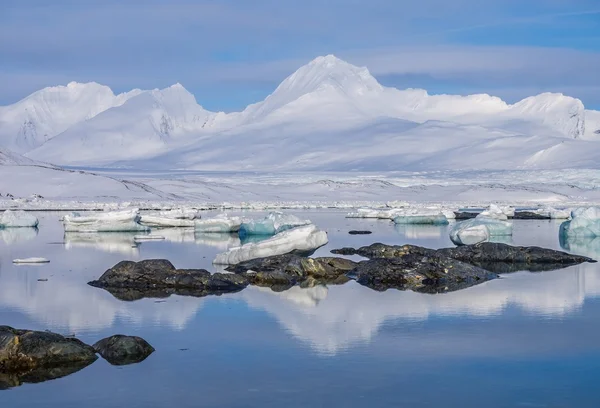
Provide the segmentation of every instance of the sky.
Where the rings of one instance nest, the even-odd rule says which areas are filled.
[[[431,93],[488,93],[512,102],[539,92],[561,92],[581,99],[588,108],[600,109],[600,1],[594,0],[199,0],[0,0],[0,105],[10,104],[45,86],[94,81],[110,86],[117,93],[136,88],[146,89],[163,88],[178,82],[184,85],[205,108],[216,111],[241,110],[248,104],[264,99],[286,76],[319,55],[333,54],[355,65],[366,66],[383,85],[401,88],[425,88]]]

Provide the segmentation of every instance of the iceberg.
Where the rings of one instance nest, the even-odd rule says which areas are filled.
[[[207,233],[225,233],[238,232],[243,222],[242,217],[233,216],[229,216],[226,214],[221,214],[213,218],[205,219],[201,219],[195,220],[195,226],[196,232]]]
[[[259,235],[273,235],[295,227],[312,224],[311,220],[303,220],[293,215],[281,213],[282,212],[271,212],[268,216],[260,220],[252,220],[242,223],[239,230],[239,235],[241,239],[243,239],[248,236]]]
[[[152,213],[142,214],[140,222],[143,225],[158,228],[181,227],[187,227],[191,228],[195,227],[195,220],[201,218],[196,210],[182,209],[177,209],[175,210],[158,212],[156,213]]]
[[[413,224],[436,225],[445,225],[449,223],[445,215],[441,213],[434,215],[403,215],[395,217],[393,220],[395,224]]]
[[[456,223],[451,229],[449,233],[451,241],[457,245],[469,245],[491,241],[496,241],[498,237],[512,236],[512,224],[508,222],[492,218],[482,217],[478,218],[463,221]]]
[[[540,214],[539,215],[548,217],[552,219],[569,219],[571,216],[571,211],[567,209],[562,210],[551,208],[553,207],[545,207],[547,208],[543,208],[532,211],[536,214]]]
[[[226,252],[218,254],[213,263],[224,265],[234,265],[249,260],[277,255],[281,255],[295,251],[312,251],[326,244],[328,240],[326,232],[319,230],[316,226],[311,224],[290,229],[279,233],[270,238],[260,242],[255,243],[251,243],[230,249]]]
[[[82,215],[76,212],[64,216],[63,221],[65,232],[116,232],[139,231],[149,231],[150,228],[139,223],[140,217],[138,209],[132,209],[121,211],[92,213],[88,215]]]
[[[514,207],[502,207],[492,204],[487,209],[478,214],[476,218],[487,218],[499,220],[507,220],[510,218],[514,217],[515,211]]]
[[[51,262],[48,259],[39,257],[32,257],[30,258],[19,259],[15,259],[14,258],[13,263],[18,264],[42,264]]]
[[[591,207],[587,208],[580,208],[576,209],[571,212],[571,221],[565,221],[560,227],[560,235],[566,237],[600,237],[600,207]]]
[[[0,217],[0,228],[16,228],[37,227],[39,223],[38,219],[34,215],[21,210],[16,211],[10,210],[6,210]]]
[[[64,236],[65,248],[68,250],[82,248],[90,248],[95,250],[113,253],[121,253],[129,256],[138,254],[138,247],[134,240],[135,232],[103,232],[99,233],[95,232],[65,232]]]
[[[404,209],[377,209],[363,208],[359,208],[356,212],[347,214],[345,218],[356,218],[379,219],[392,219],[396,216],[404,212]]]

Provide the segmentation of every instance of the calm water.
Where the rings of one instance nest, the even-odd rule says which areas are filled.
[[[203,267],[212,270],[211,261],[217,253],[240,242],[233,236],[195,236],[191,232],[163,231],[166,242],[145,242],[133,249],[133,234],[64,235],[57,214],[40,213],[40,230],[0,230],[0,324],[73,334],[89,344],[116,333],[142,336],[158,350],[141,364],[113,368],[102,359],[71,376],[39,384],[27,384],[0,393],[1,406],[14,407],[369,407],[599,407],[600,395],[596,384],[600,371],[600,266],[587,264],[558,271],[539,273],[520,272],[462,291],[435,296],[391,290],[380,294],[352,282],[342,286],[294,289],[281,293],[252,287],[231,296],[197,298],[172,296],[164,301],[148,299],[132,302],[120,302],[108,293],[85,284],[122,259],[168,258],[179,268]],[[342,212],[296,212],[329,231],[330,244],[315,255],[326,255],[333,247],[366,245],[378,241],[393,244],[412,243],[429,247],[450,246],[445,227],[395,227],[387,221],[345,220]],[[559,248],[557,222],[516,221],[513,244]],[[11,259],[41,255],[52,261],[46,266],[14,266]],[[571,247],[573,251],[600,258],[600,245],[582,241]],[[348,236],[348,229],[371,229],[375,234],[368,236]]]

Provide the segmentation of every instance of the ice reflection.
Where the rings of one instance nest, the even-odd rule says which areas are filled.
[[[34,239],[38,234],[38,228],[7,228],[5,229],[0,229],[0,235],[2,239],[5,243],[9,245],[17,243],[29,241]]]
[[[560,236],[560,244],[562,248],[566,250],[580,255],[587,256],[596,260],[600,260],[600,237],[564,237]]]
[[[74,250],[80,248],[90,248],[112,253],[120,253],[126,255],[135,255],[139,253],[138,245],[135,241],[134,238],[137,233],[133,232],[107,232],[91,233],[69,232],[65,232],[64,236],[65,248],[68,250]]]

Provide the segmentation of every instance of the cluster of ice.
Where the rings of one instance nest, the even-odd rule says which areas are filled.
[[[9,228],[32,227],[37,227],[39,223],[38,219],[33,215],[24,211],[20,210],[16,211],[10,210],[6,210],[0,217],[0,228]]]
[[[187,227],[194,228],[196,220],[201,217],[196,210],[186,209],[176,209],[169,211],[163,211],[154,213],[142,214],[141,217],[140,223],[147,226],[159,228],[180,227]]]
[[[258,235],[272,235],[300,226],[312,224],[311,220],[303,220],[293,215],[287,214],[280,212],[270,212],[265,218],[258,220],[252,220],[242,223],[239,229],[239,235],[242,240],[247,236]]]
[[[150,231],[149,227],[140,224],[140,218],[139,210],[135,208],[129,210],[106,212],[93,213],[88,215],[84,215],[74,212],[63,217],[63,221],[65,232],[116,232],[139,231]]]
[[[587,208],[580,208],[576,209],[571,212],[571,220],[563,223],[560,228],[560,235],[566,238],[573,237],[585,237],[589,238],[600,237],[600,207],[591,207]]]
[[[510,218],[514,217],[515,213],[515,209],[509,206],[505,207],[501,207],[494,204],[490,204],[490,206],[485,210],[478,214],[476,218],[489,218],[499,220],[507,220]]]
[[[220,214],[213,218],[203,219],[199,219],[195,220],[195,228],[197,232],[208,233],[225,233],[238,232],[241,226],[244,221],[241,217],[235,216],[229,216],[226,214]]]
[[[345,218],[357,218],[380,219],[392,219],[405,210],[396,208],[388,209],[379,209],[363,208],[359,208],[356,212],[348,213]]]
[[[359,208],[356,212],[348,213],[345,218],[362,218],[385,219],[395,220],[398,217],[437,217],[440,221],[443,216],[446,220],[455,219],[456,216],[454,211],[446,208],[435,206],[430,206],[431,207],[399,208],[373,209],[371,208]],[[421,222],[413,222],[416,223],[423,223]]]
[[[312,251],[326,244],[328,240],[326,232],[319,230],[316,226],[311,224],[294,228],[281,232],[270,238],[257,243],[251,243],[230,249],[226,252],[217,255],[213,263],[224,265],[234,265],[246,261],[254,259],[278,255],[282,255],[294,251]]]
[[[506,221],[501,220],[489,217],[478,217],[473,219],[462,221],[457,223],[451,228],[449,233],[451,241],[457,245],[471,245],[483,242],[487,242],[499,237],[512,236],[512,224]]]
[[[448,220],[444,214],[438,213],[439,214],[423,215],[404,215],[396,216],[393,220],[395,224],[413,224],[436,225],[448,225]]]

